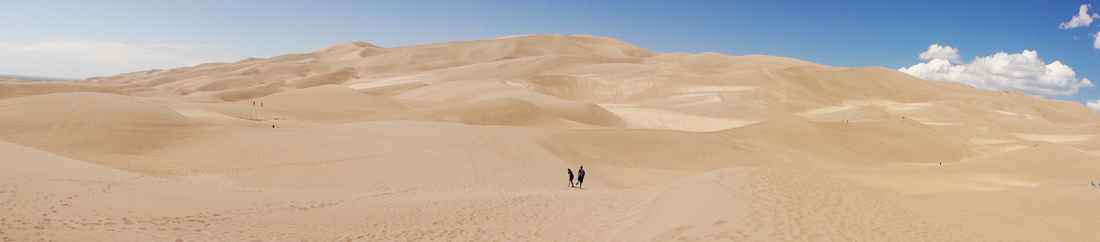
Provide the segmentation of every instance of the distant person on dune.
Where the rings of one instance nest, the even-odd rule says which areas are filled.
[[[573,180],[574,180],[574,175],[570,168],[569,170],[567,167],[567,170],[569,178],[569,183],[570,187],[575,187]]]
[[[585,174],[585,172],[583,168],[583,166],[582,165],[578,171],[577,182],[577,188],[581,188]]]

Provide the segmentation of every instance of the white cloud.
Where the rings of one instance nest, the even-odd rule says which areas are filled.
[[[1100,100],[1089,100],[1086,102],[1086,106],[1095,111],[1100,112]]]
[[[168,47],[175,44],[157,43],[141,46],[94,40],[47,40],[23,45],[0,42],[0,73],[9,74],[41,76],[82,78],[96,76],[105,76],[152,69],[160,69],[175,68],[194,65],[207,62],[203,60],[183,56],[171,51],[181,49]],[[199,46],[197,45],[179,45],[183,46]]]
[[[1080,6],[1078,15],[1072,17],[1069,22],[1061,23],[1058,28],[1065,29],[1070,29],[1079,27],[1084,26],[1089,26],[1095,18],[1100,18],[1100,15],[1094,13],[1090,16],[1087,12],[1091,5],[1087,4],[1084,4]]]
[[[7,43],[0,41],[0,51],[10,50],[19,48],[18,46],[13,44]]]
[[[1099,49],[1100,49],[1100,32],[1099,32],[1095,35],[1092,36],[1095,38],[1093,45],[1094,43],[1094,48]]]
[[[1075,73],[1072,68],[1057,61],[1047,64],[1039,58],[1036,51],[1025,50],[1021,53],[1011,54],[1000,52],[990,56],[977,57],[969,63],[955,65],[944,59],[933,59],[925,63],[920,63],[907,68],[900,68],[899,71],[927,80],[946,80],[960,82],[978,88],[990,90],[1014,90],[1023,92],[1031,95],[1046,96],[1072,95],[1077,93],[1079,88],[1095,86],[1086,78],[1077,79]]]
[[[150,42],[147,46],[151,47],[172,49],[190,52],[200,48],[214,48],[218,46],[199,44],[176,44],[172,43],[154,42]]]
[[[941,46],[937,44],[930,45],[928,50],[919,54],[919,58],[923,60],[938,59],[943,59],[948,60],[954,63],[963,63],[959,60],[960,56],[958,54],[958,49],[950,46]]]

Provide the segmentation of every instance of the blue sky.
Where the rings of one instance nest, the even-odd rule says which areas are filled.
[[[1100,3],[1087,1],[669,1],[556,1],[534,2],[506,1],[177,1],[157,0],[135,1],[16,1],[0,7],[0,74],[84,78],[157,68],[164,69],[215,61],[230,62],[249,57],[268,57],[297,52],[310,52],[342,42],[363,41],[385,47],[492,38],[509,35],[552,33],[587,34],[616,38],[658,52],[715,52],[732,55],[762,54],[796,58],[827,65],[851,67],[874,66],[912,69],[938,67],[963,69],[958,73],[941,69],[927,69],[927,75],[944,78],[968,78],[965,83],[986,88],[1016,89],[1050,98],[1083,102],[1100,98],[1100,88],[1081,84],[1083,79],[1100,81],[1100,51],[1094,45],[1100,23],[1068,29],[1058,28],[1079,13],[1081,5]],[[1020,57],[1024,50],[1034,51],[1043,64],[1059,63],[1073,69],[1073,77],[1002,77],[986,80],[982,76],[999,57],[991,57],[1005,51],[1004,58]],[[940,62],[918,57],[933,44],[952,47],[959,58]],[[1008,69],[1013,73],[1031,68],[1025,63]],[[1089,8],[1087,14],[1100,13],[1097,8]],[[976,62],[975,57],[990,57]]]

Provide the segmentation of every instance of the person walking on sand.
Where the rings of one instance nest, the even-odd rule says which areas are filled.
[[[569,176],[569,183],[570,187],[575,187],[573,180],[574,180],[574,175],[570,168],[569,170],[567,167],[567,171]]]
[[[582,165],[580,168],[578,171],[577,182],[577,188],[581,188],[585,174],[585,172]]]

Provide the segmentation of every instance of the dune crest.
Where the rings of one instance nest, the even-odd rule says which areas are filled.
[[[348,42],[310,52],[62,82],[0,80],[0,205],[0,238],[7,240],[199,241],[304,240],[335,241],[554,241],[573,240],[596,241],[1099,241],[1087,226],[1100,218],[1100,188],[1090,185],[1100,168],[1100,114],[1080,104],[1028,96],[1022,93],[980,90],[954,82],[926,81],[883,67],[832,67],[789,58],[759,55],[731,56],[718,53],[656,53],[613,38],[548,34],[382,48],[365,42]],[[588,172],[582,189],[568,187],[565,170],[582,167]]]

